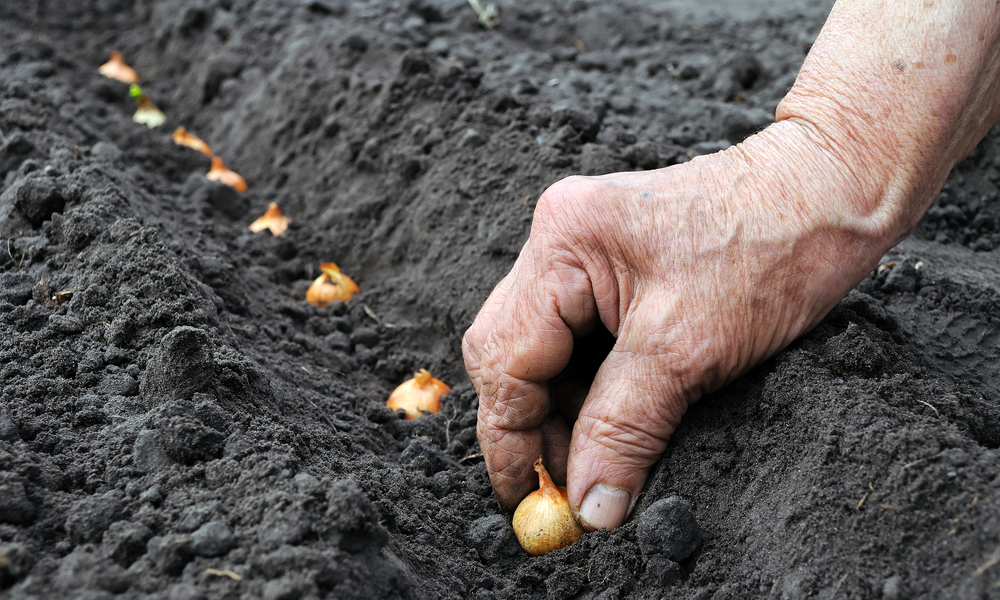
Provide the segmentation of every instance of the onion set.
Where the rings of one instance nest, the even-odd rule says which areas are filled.
[[[555,485],[544,466],[541,457],[534,464],[534,469],[539,475],[539,489],[528,495],[518,506],[513,516],[513,529],[520,544],[525,551],[534,556],[538,556],[569,545],[578,540],[584,535],[584,531],[574,517],[570,508],[565,487]]]
[[[210,171],[206,174],[206,178],[213,181],[218,181],[230,186],[238,192],[242,193],[247,189],[247,185],[243,177],[227,168],[222,159],[217,156],[212,156],[212,162]]]
[[[124,60],[121,53],[117,51],[112,51],[108,62],[102,65],[98,70],[101,75],[128,84],[138,84],[139,78],[135,70],[130,67]]]
[[[188,147],[198,151],[211,158],[214,154],[205,141],[189,133],[184,126],[179,126],[174,132],[172,138],[175,144]]]
[[[425,369],[420,369],[412,378],[399,385],[391,394],[387,402],[386,406],[393,410],[403,409],[406,413],[405,420],[414,419],[422,416],[424,412],[435,413],[441,409],[440,396],[446,395],[451,389],[448,385],[435,378]]]
[[[273,236],[280,236],[284,234],[288,227],[289,219],[283,215],[276,203],[271,202],[264,214],[249,225],[248,229],[252,232],[256,233],[266,229],[270,230]]]
[[[140,124],[143,124],[152,129],[161,125],[166,121],[166,116],[150,99],[139,85],[133,83],[130,87],[130,95],[137,100],[137,110],[133,117],[133,121]]]
[[[339,301],[348,301],[355,295],[360,293],[360,290],[355,282],[349,277],[340,272],[339,267],[333,262],[321,264],[322,274],[311,284],[306,293],[306,301],[325,309],[328,304]]]

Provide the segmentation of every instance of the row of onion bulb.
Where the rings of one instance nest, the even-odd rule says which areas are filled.
[[[426,412],[434,413],[440,410],[439,397],[448,393],[449,387],[423,368],[413,378],[400,385],[390,396],[387,405],[394,410],[403,409],[407,419],[417,418]],[[108,62],[98,69],[100,74],[130,85],[130,95],[136,99],[138,109],[132,119],[153,129],[166,122],[166,116],[152,101],[139,85],[139,77],[136,71],[127,64],[120,52],[112,51]],[[321,274],[313,282],[306,292],[306,301],[323,308],[332,303],[349,300],[361,291],[350,277],[342,273],[336,263],[328,262],[320,266]],[[174,143],[198,151],[211,158],[212,164],[210,171],[205,175],[207,179],[221,182],[241,193],[247,189],[246,181],[238,174],[228,169],[220,157],[216,156],[205,141],[187,131],[185,127],[179,125],[172,135]],[[249,225],[249,230],[255,233],[268,229],[274,237],[283,235],[288,229],[289,219],[283,215],[277,204],[272,201],[264,214]]]
[[[139,85],[139,77],[136,71],[126,63],[120,52],[112,51],[108,62],[99,67],[98,72],[106,77],[129,84],[129,95],[136,100],[137,108],[132,120],[150,128],[155,128],[165,123],[167,118]],[[196,149],[211,158],[211,167],[205,178],[226,184],[241,193],[247,189],[246,181],[237,173],[227,168],[222,159],[214,154],[208,145],[201,139],[191,134],[183,127],[178,127],[173,134],[174,143]]]
[[[539,458],[533,465],[539,477],[539,489],[528,495],[518,506],[513,517],[513,529],[520,544],[528,554],[537,556],[568,545],[581,538],[584,532],[571,513],[565,487],[556,486]],[[415,419],[428,413],[436,413],[441,409],[440,397],[449,393],[450,387],[421,368],[413,377],[399,385],[390,395],[386,404],[392,410],[403,410],[406,419]],[[124,60],[119,52],[113,51],[108,62],[98,69],[101,74],[130,85],[130,95],[136,100],[137,110],[133,117],[135,122],[154,128],[166,123],[166,116],[140,87],[138,74]],[[323,308],[332,303],[349,300],[360,292],[358,285],[333,262],[320,265],[321,274],[312,283],[306,292],[306,301]],[[216,156],[206,142],[179,126],[172,135],[174,143],[199,151],[212,159],[211,168],[205,177],[229,186],[241,193],[247,189],[246,181],[238,174],[228,169],[220,157]],[[290,220],[282,214],[277,204],[272,202],[262,216],[249,225],[249,230],[255,233],[268,229],[274,237],[284,235]]]

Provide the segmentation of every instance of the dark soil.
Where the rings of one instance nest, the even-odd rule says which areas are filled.
[[[483,31],[467,3],[220,2],[3,2],[0,235],[0,465],[0,583],[6,598],[314,599],[319,598],[1000,598],[1000,128],[959,165],[917,231],[885,259],[898,264],[866,279],[815,330],[745,377],[694,406],[677,432],[629,523],[536,559],[522,553],[494,499],[475,436],[476,398],[462,367],[460,337],[527,237],[535,200],[547,185],[566,175],[661,167],[724,147],[767,125],[823,21],[828,5],[787,1],[747,8],[742,2],[572,3],[503,2],[500,27]],[[390,391],[420,367],[454,386],[439,414],[405,422],[383,405]],[[133,123],[128,88],[96,72],[113,49],[121,50],[170,120],[154,131]],[[325,261],[335,261],[361,285],[361,297],[321,310],[303,301],[305,289]],[[243,196],[204,178],[209,160],[170,141],[178,124],[203,138],[250,184]],[[272,200],[294,221],[284,237],[246,231]]]

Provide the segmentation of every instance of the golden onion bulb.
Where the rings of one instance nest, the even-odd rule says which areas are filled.
[[[217,156],[212,156],[210,170],[206,175],[206,179],[220,182],[229,186],[241,193],[247,189],[247,185],[243,177],[237,173],[227,168],[222,159]]]
[[[273,236],[282,236],[286,231],[289,224],[289,219],[283,215],[279,207],[275,202],[271,202],[265,213],[249,225],[248,229],[252,232],[256,233],[266,229],[270,230]]]
[[[441,407],[439,397],[450,392],[450,386],[435,378],[425,369],[420,369],[413,378],[402,383],[392,392],[387,402],[386,406],[393,410],[404,409],[407,420],[421,417],[424,411],[432,413],[438,412]]]
[[[137,109],[133,116],[133,121],[137,123],[146,125],[150,129],[157,127],[166,122],[166,115],[156,106],[145,92],[136,84],[130,85],[130,95],[137,100]]]
[[[185,127],[179,126],[173,134],[172,138],[175,144],[188,147],[196,150],[211,158],[214,155],[207,143],[187,131]]]
[[[528,495],[518,506],[513,517],[513,529],[520,544],[525,551],[534,556],[538,556],[569,545],[581,538],[585,533],[574,517],[570,508],[565,487],[554,485],[540,458],[534,462],[534,468],[539,476],[539,489]]]
[[[321,267],[322,274],[308,287],[305,300],[324,309],[328,304],[339,301],[348,301],[355,295],[360,293],[358,286],[350,277],[341,273],[338,266],[334,263],[322,263]]]
[[[133,69],[125,62],[121,53],[117,51],[112,51],[108,62],[102,65],[99,69],[99,73],[104,76],[110,78],[129,84],[138,84],[139,78],[135,70]]]

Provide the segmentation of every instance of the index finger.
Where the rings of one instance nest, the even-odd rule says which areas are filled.
[[[483,336],[483,345],[478,357],[478,392],[480,397],[478,435],[493,485],[501,504],[510,509],[537,485],[532,465],[535,459],[545,455],[546,440],[543,431],[554,431],[546,421],[550,408],[547,381],[567,367],[573,348],[573,335],[584,331],[596,318],[596,305],[587,273],[575,261],[542,255],[528,244],[510,276],[509,290],[497,308],[488,331]]]
[[[480,368],[482,352],[496,317],[511,287],[514,271],[512,270],[495,287],[476,316],[473,323],[463,336],[462,344],[463,356],[466,368],[478,396],[481,386]]]

